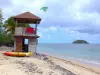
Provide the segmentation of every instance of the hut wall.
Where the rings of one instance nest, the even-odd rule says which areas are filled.
[[[16,27],[15,30],[15,35],[19,35],[28,36],[35,36],[35,34],[32,34],[26,33],[26,27]]]
[[[29,39],[28,47],[29,49],[27,50],[34,52],[36,52],[37,43],[37,39],[35,38],[33,39]]]
[[[14,37],[14,52],[16,49],[16,39]]]
[[[23,27],[16,27],[15,30],[15,35],[22,35],[23,31],[22,33],[23,30]]]
[[[22,44],[23,38],[21,37],[16,37],[16,50],[14,51],[18,52],[22,52]]]

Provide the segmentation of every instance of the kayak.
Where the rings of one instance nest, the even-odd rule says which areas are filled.
[[[32,56],[32,52],[4,52],[3,54],[7,56],[11,56],[22,57],[28,56]]]

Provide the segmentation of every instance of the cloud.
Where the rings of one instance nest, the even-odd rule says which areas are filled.
[[[57,31],[57,28],[55,27],[50,27],[49,30],[56,31]]]
[[[74,27],[77,27],[81,29],[76,30],[83,33],[87,33],[91,34],[98,33],[100,32],[99,29],[100,31],[99,27],[100,29],[100,13],[98,12],[99,10],[98,8],[98,11],[90,12],[88,12],[88,9],[85,9],[84,8],[89,6],[91,7],[91,9],[91,10],[95,10],[96,6],[95,8],[92,8],[91,6],[93,6],[97,5],[94,3],[93,4],[94,0],[74,0],[71,4],[67,5],[65,3],[63,2],[59,5],[61,6],[57,6],[57,8],[59,8],[62,10],[55,10],[54,9],[50,10],[52,9],[48,10],[53,12],[49,15],[46,15],[48,16],[44,18],[45,20],[41,25],[41,26],[45,26],[46,27],[51,25],[63,27],[66,27],[74,29]],[[94,27],[95,29],[95,30],[93,29]],[[62,9],[61,8],[59,7],[62,7]],[[54,10],[55,11],[51,11],[53,10]],[[66,6],[65,8],[65,4]],[[56,9],[56,5],[55,7]],[[97,0],[96,1],[97,3]],[[52,5],[53,7],[53,4]]]
[[[14,16],[27,11],[32,12],[32,13],[38,15],[36,16],[40,15],[39,16],[41,15],[42,11],[40,11],[40,9],[43,5],[45,1],[46,0],[9,0],[5,1],[5,0],[4,1],[9,4],[9,2],[11,2],[10,6],[8,5],[4,5],[6,4],[4,3],[3,2],[4,6],[8,6],[3,8],[2,8],[5,19],[6,19],[10,16]],[[12,5],[11,6],[11,4],[12,4]],[[39,13],[40,13],[40,14],[39,14]]]
[[[92,34],[90,35],[100,34],[100,28],[96,28],[92,27],[91,28],[87,27],[83,27],[85,28],[80,28],[75,31],[77,31],[81,33],[87,33]]]
[[[56,32],[57,31],[57,27],[51,26],[46,28],[42,27],[38,27],[38,30],[40,30],[44,32],[50,32],[48,31],[52,32]]]
[[[0,8],[5,8],[11,6],[12,4],[11,0],[0,0]]]
[[[98,12],[100,13],[100,9],[99,4],[100,6],[100,0],[87,0],[88,2],[89,3],[83,6],[81,11],[83,12],[87,12],[91,13]]]
[[[90,43],[97,43],[100,41],[98,41],[100,37],[100,35],[95,34],[93,35],[92,35],[88,33],[82,33],[78,31],[75,30],[78,28],[71,29],[73,28],[64,28],[56,27],[57,30],[55,32],[51,32],[51,30],[45,31],[43,30],[48,29],[51,27],[47,28],[41,28],[43,27],[40,28],[39,26],[39,33],[40,31],[43,36],[44,37],[40,37],[40,40],[45,40],[40,42],[45,42],[54,43],[52,42],[59,43],[63,43],[61,42],[65,43],[68,42],[66,43],[70,43],[76,40],[79,40],[80,39],[88,41]]]
[[[43,36],[41,32],[38,31],[37,34],[38,35],[41,37]]]
[[[98,0],[63,0],[65,1],[57,0],[6,0],[0,1],[0,4],[3,11],[4,18],[10,17],[10,16],[19,14],[27,11],[31,12],[36,15],[42,18],[42,20],[40,24],[38,30],[39,28],[39,35],[48,37],[48,33],[50,36],[55,34],[52,33],[54,33],[58,36],[56,33],[59,31],[62,32],[58,34],[61,34],[66,32],[66,35],[70,36],[74,38],[84,38],[90,40],[87,38],[92,37],[98,40],[98,38],[100,34],[100,9],[99,4],[100,6],[100,1]],[[43,6],[48,6],[48,11],[46,12],[40,11],[40,8]]]
[[[49,33],[47,36],[48,40],[50,37]]]

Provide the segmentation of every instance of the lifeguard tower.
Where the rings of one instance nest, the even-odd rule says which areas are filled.
[[[30,52],[28,51],[36,52],[37,42],[37,41],[39,37],[37,34],[37,26],[40,22],[42,20],[38,17],[29,12],[24,12],[26,13],[23,13],[13,17],[16,22],[16,24],[14,36],[14,51],[17,52]],[[30,27],[26,28],[28,27],[25,27],[21,26],[23,27],[19,26],[21,27],[16,26],[20,23],[27,24],[25,23],[30,24],[35,24],[35,27],[34,28]],[[28,43],[26,46],[25,43],[25,39],[28,39]]]

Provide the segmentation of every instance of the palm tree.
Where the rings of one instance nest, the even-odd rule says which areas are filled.
[[[10,17],[5,21],[4,26],[6,34],[7,33],[11,33],[9,34],[13,35],[15,30],[16,24],[13,18],[13,16]],[[29,24],[19,24],[16,26],[20,27],[21,26],[25,27],[29,27]]]

